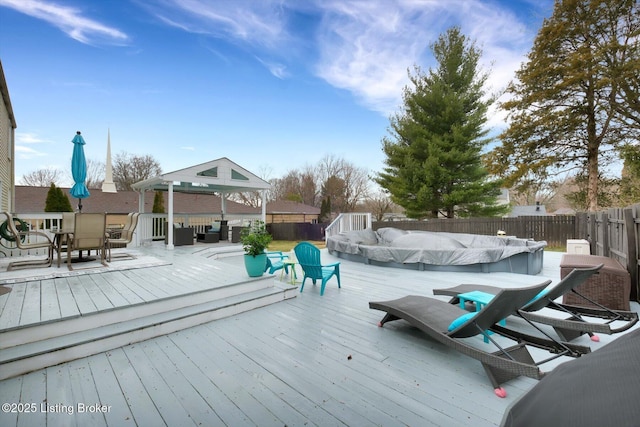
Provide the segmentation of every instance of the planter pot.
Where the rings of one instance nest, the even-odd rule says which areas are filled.
[[[263,275],[266,266],[267,256],[266,254],[263,254],[255,256],[245,254],[244,259],[245,267],[247,272],[250,277],[259,277]]]

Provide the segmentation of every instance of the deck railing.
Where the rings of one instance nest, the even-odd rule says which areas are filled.
[[[325,238],[345,232],[355,230],[361,230],[372,227],[372,213],[342,213],[325,229]]]
[[[149,244],[153,241],[164,240],[166,230],[167,214],[142,213],[140,217],[130,246],[134,247]],[[26,223],[30,230],[35,230],[46,233],[53,241],[54,235],[51,230],[61,228],[62,213],[48,213],[36,214],[18,213],[13,215]],[[210,227],[212,222],[221,220],[221,214],[195,214],[175,213],[173,221],[187,227],[193,227],[196,233],[205,232]],[[29,255],[46,255],[47,248],[42,248],[26,251],[19,250],[14,243],[0,237],[0,257],[13,257]],[[225,218],[228,222],[229,227],[240,226],[250,221],[261,219],[261,215],[226,214]],[[116,228],[122,225],[126,216],[121,214],[107,214],[106,222],[108,228]],[[5,222],[0,219],[0,223]]]

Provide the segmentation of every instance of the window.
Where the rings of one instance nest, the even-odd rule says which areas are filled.
[[[213,167],[213,168],[199,172],[198,171],[197,176],[217,177],[218,177],[218,174],[217,167]]]

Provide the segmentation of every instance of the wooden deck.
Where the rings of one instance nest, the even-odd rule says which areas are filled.
[[[389,323],[383,329],[376,326],[383,313],[368,309],[368,301],[390,299],[412,294],[432,296],[432,288],[468,283],[522,286],[547,280],[559,281],[561,253],[546,253],[544,270],[538,277],[505,273],[479,274],[405,270],[371,266],[341,260],[342,290],[332,278],[321,298],[318,287],[307,283],[304,292],[291,299],[279,294],[278,301],[234,315],[236,303],[214,303],[227,309],[210,321],[200,317],[197,327],[179,323],[157,337],[125,345],[0,381],[0,402],[12,404],[19,412],[0,412],[1,426],[35,425],[176,426],[198,425],[261,426],[335,425],[350,426],[496,426],[508,404],[537,383],[529,378],[518,378],[504,385],[509,395],[504,400],[496,397],[480,363],[432,341],[403,321]],[[172,265],[55,279],[13,285],[14,291],[0,297],[2,334],[18,341],[20,335],[30,335],[31,327],[48,325],[63,320],[80,335],[91,335],[100,325],[88,332],[77,325],[117,312],[129,315],[160,302],[170,312],[172,302],[203,297],[216,288],[227,289],[246,285],[241,256],[207,257],[200,245],[168,251],[146,248],[159,257],[166,257]],[[286,288],[277,274],[264,280],[267,289]],[[593,343],[585,337],[575,341],[596,349],[616,337],[603,336],[600,343]],[[201,310],[182,317],[205,316]],[[324,252],[324,261],[339,261]],[[116,323],[108,323],[107,329],[117,328]],[[484,345],[481,338],[474,338],[479,346]],[[180,309],[194,305],[192,299]],[[163,315],[153,312],[143,318]],[[142,328],[154,329],[159,323]]]

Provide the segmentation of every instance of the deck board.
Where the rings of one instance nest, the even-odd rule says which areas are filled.
[[[71,276],[66,278],[68,285],[78,309],[79,313],[83,315],[94,313],[98,311],[98,307],[96,305],[88,288],[92,285],[84,280],[84,276],[81,280],[80,276]],[[96,297],[100,297],[97,294]]]
[[[40,281],[41,297],[41,305],[40,309],[41,313],[40,318],[44,322],[54,319],[58,319],[61,317],[60,306],[58,299],[58,296],[56,288],[56,281],[49,279]]]
[[[29,282],[27,284],[20,316],[20,325],[40,322],[41,318],[41,291],[39,282]]]
[[[134,426],[135,424],[133,416],[122,393],[116,376],[107,358],[107,353],[102,353],[87,358],[93,377],[98,397],[98,402],[109,402],[110,408],[104,415],[107,425],[116,426]]]
[[[505,384],[509,396],[503,400],[496,397],[480,363],[426,337],[422,332],[403,321],[391,322],[380,328],[376,325],[384,313],[368,309],[368,302],[392,299],[411,294],[432,296],[432,288],[468,283],[524,286],[559,277],[559,254],[545,254],[545,267],[539,276],[498,273],[488,274],[414,271],[371,266],[341,260],[342,289],[338,289],[334,278],[328,282],[324,297],[319,295],[320,286],[307,283],[303,292],[293,299],[0,382],[0,398],[4,403],[36,399],[53,404],[102,403],[113,407],[108,414],[0,414],[0,426],[31,425],[61,425],[172,425],[280,426],[284,425],[333,426],[355,425],[497,426],[507,405],[536,384],[535,380],[520,377]],[[167,255],[173,265],[44,280],[22,286],[15,284],[11,293],[1,296],[5,308],[0,316],[0,327],[12,327],[35,320],[38,299],[40,321],[155,300],[235,282],[242,267],[241,256],[212,260],[183,248]],[[595,349],[616,338],[603,335],[600,345],[580,337],[579,342]],[[323,252],[325,262],[339,261]],[[473,337],[475,345],[485,345],[479,337]]]
[[[132,414],[134,424],[140,426],[159,426],[166,425],[155,404],[133,366],[132,362],[128,357],[123,348],[107,352],[107,358],[108,366],[111,370],[105,368],[104,375],[114,374],[123,395],[126,400],[128,407]],[[108,400],[102,403],[111,404]]]
[[[146,342],[130,346],[124,348],[127,357],[142,381],[146,391],[149,395],[163,420],[167,425],[174,426],[185,425],[183,426],[193,425],[190,415],[181,405],[177,404],[175,397],[161,372],[161,361],[157,361],[160,365],[156,365],[144,352],[144,348],[155,344],[152,342]]]
[[[65,278],[55,279],[56,285],[56,290],[58,295],[58,299],[60,307],[60,312],[61,318],[71,317],[78,316],[80,312],[69,283]]]

